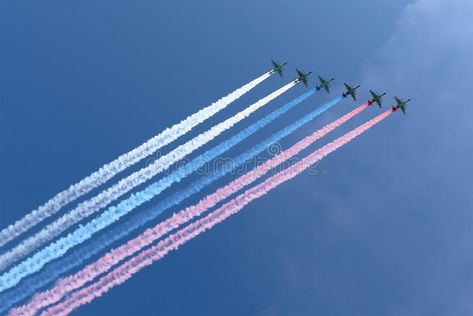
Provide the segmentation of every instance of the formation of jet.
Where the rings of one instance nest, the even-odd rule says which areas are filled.
[[[351,96],[356,102],[356,91],[359,87],[360,89],[360,85],[353,87],[346,83],[344,83],[346,90],[347,91],[343,93],[343,97],[346,98],[349,96]]]
[[[307,88],[308,86],[308,77],[312,72],[307,73],[307,74],[303,72],[298,69],[296,69],[298,77],[297,78],[295,81],[295,83],[297,83],[302,82]]]
[[[318,76],[319,82],[320,80],[320,85],[317,86],[316,89],[318,91],[322,89],[323,88],[325,89],[327,93],[330,93],[330,83],[336,79],[333,78],[328,80],[323,78],[324,77]]]
[[[349,96],[353,98],[353,100],[357,101],[357,91],[360,87],[360,85],[354,86],[344,83],[346,90],[342,95],[345,99]],[[381,94],[377,93],[370,89],[369,91],[372,97],[368,102],[368,105],[371,105],[375,103],[382,109],[383,98],[386,94],[385,92]],[[391,108],[393,112],[400,110],[405,114],[407,105],[412,99],[409,99],[405,101],[395,96],[396,105]],[[327,93],[330,93],[330,83],[335,80],[333,78],[328,80],[318,75],[318,79],[321,83],[315,87],[317,91],[325,89]],[[302,82],[308,88],[308,77],[312,72],[305,73],[297,68],[297,77],[294,82],[298,83]],[[271,75],[276,73],[283,77],[283,67],[288,63],[279,63],[273,60],[271,60],[273,67],[271,71]]]
[[[382,99],[386,94],[387,93],[378,94],[375,92],[371,90],[369,90],[369,91],[372,96],[372,100],[371,98],[368,102],[369,105],[371,105],[375,103],[381,108],[382,108]]]
[[[395,101],[396,101],[397,105],[392,107],[393,112],[394,111],[397,111],[399,109],[404,113],[402,114],[406,114],[406,111],[407,103],[411,101],[411,99],[409,99],[405,101],[397,97],[394,97]]]
[[[276,73],[280,75],[279,76],[283,77],[283,71],[282,71],[284,66],[287,65],[287,62],[285,62],[281,64],[273,60],[270,62],[272,62],[273,68],[270,73],[271,73],[271,75]]]

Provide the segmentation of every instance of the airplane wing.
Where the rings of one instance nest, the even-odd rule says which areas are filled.
[[[352,91],[351,95],[356,102],[357,98],[356,91]]]
[[[329,92],[330,94],[330,90],[328,85],[325,85],[324,87],[328,94]]]
[[[296,69],[297,73],[299,77],[304,76],[304,75],[300,70]]]
[[[273,59],[272,62],[274,68],[278,68],[279,66]]]
[[[398,105],[402,104],[404,102],[397,97],[394,97],[394,98]]]
[[[344,83],[345,87],[347,90],[351,90],[351,87],[346,83]]]
[[[283,77],[282,67],[281,69],[281,67],[277,69],[277,73],[282,77]]]
[[[372,96],[372,100],[376,100],[375,101],[380,108],[382,108],[382,105],[381,96],[379,96],[374,92],[371,90],[370,89],[370,93]]]
[[[308,82],[307,77],[304,77],[302,80],[303,84],[307,87],[308,87]]]
[[[406,115],[406,111],[405,107],[401,107],[401,111],[402,111],[404,115]]]
[[[318,76],[318,78],[321,84],[324,84],[325,81],[324,78],[323,78],[320,76]]]

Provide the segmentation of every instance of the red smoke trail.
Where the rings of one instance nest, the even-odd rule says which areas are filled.
[[[284,152],[270,160],[261,166],[237,179],[225,187],[210,195],[201,201],[196,205],[188,208],[180,212],[169,219],[157,225],[155,228],[146,230],[143,234],[124,245],[113,250],[95,262],[87,266],[81,271],[72,276],[62,279],[50,290],[36,294],[30,303],[10,311],[10,315],[34,315],[39,309],[58,302],[65,294],[81,287],[98,276],[104,273],[124,259],[132,255],[174,229],[187,222],[196,216],[200,215],[204,212],[218,203],[257,179],[273,168],[297,154],[322,137],[360,113],[370,105],[366,103],[349,113],[302,140]]]
[[[360,113],[368,107],[366,103],[309,136],[282,153],[255,169],[235,180],[228,185],[218,190],[201,201],[196,205],[187,208],[151,229],[146,230],[143,234],[124,245],[113,250],[74,275],[62,279],[50,290],[39,293],[33,297],[32,301],[24,306],[12,310],[9,315],[34,315],[39,309],[58,302],[65,294],[81,287],[98,276],[107,271],[113,266],[155,241],[172,230],[187,222],[193,218],[200,215],[218,203],[257,179],[262,176],[268,171],[282,163],[306,148],[319,139]]]
[[[317,150],[296,164],[281,172],[269,178],[260,184],[255,186],[241,194],[218,209],[166,238],[154,246],[144,251],[127,261],[104,276],[95,283],[84,288],[74,293],[61,303],[54,306],[45,311],[40,315],[65,315],[71,312],[80,306],[88,303],[104,294],[114,287],[123,283],[145,267],[160,259],[172,250],[176,250],[180,246],[236,213],[252,201],[266,194],[279,185],[295,177],[312,165],[366,131],[392,114],[393,110],[389,110],[332,142]]]

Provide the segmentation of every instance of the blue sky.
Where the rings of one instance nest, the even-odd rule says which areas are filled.
[[[473,3],[467,0],[363,1],[228,1],[212,2],[102,1],[0,1],[0,139],[2,146],[0,170],[0,227],[6,226],[69,185],[124,152],[267,70],[271,58],[290,62],[285,80],[292,78],[295,66],[337,78],[335,92],[344,81],[362,83],[361,97],[366,100],[368,88],[414,98],[407,117],[397,114],[317,165],[318,176],[304,174],[247,207],[244,211],[137,275],[133,279],[75,313],[79,315],[212,315],[472,315],[473,188],[470,182],[473,157],[471,96]],[[279,78],[272,78],[183,139],[181,143],[282,85]],[[325,96],[316,96],[228,154],[233,156],[329,99]],[[356,105],[346,100],[328,113],[281,143],[285,148]],[[208,145],[207,149],[304,91],[303,87],[298,87]],[[324,140],[322,144],[378,113],[374,108]],[[211,193],[216,185],[201,194]]]

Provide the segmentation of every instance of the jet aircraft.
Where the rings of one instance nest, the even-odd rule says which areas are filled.
[[[356,91],[360,86],[360,85],[353,87],[349,85],[346,83],[344,83],[345,87],[347,91],[343,93],[343,97],[346,98],[349,96],[351,96],[356,102]]]
[[[308,76],[313,72],[310,72],[306,74],[298,69],[296,69],[298,77],[295,81],[295,83],[297,83],[302,82],[307,88],[308,86]]]
[[[370,105],[377,103],[380,108],[382,108],[382,99],[386,94],[387,93],[378,94],[375,92],[371,90],[370,89],[371,96],[372,94],[372,99],[369,100],[368,103]]]
[[[287,62],[281,64],[273,60],[272,61],[273,69],[271,71],[271,75],[276,73],[280,76],[283,77],[283,71],[282,71],[284,66],[287,65]]]
[[[319,82],[320,80],[320,85],[317,86],[316,89],[318,91],[322,89],[323,88],[325,89],[327,93],[330,93],[330,83],[335,79],[333,78],[329,80],[322,78],[324,77],[318,76]]]
[[[411,101],[411,99],[409,99],[405,101],[397,97],[394,97],[395,101],[396,101],[397,105],[392,107],[393,112],[398,110],[399,109],[404,113],[402,114],[406,114],[406,111],[407,103]]]

